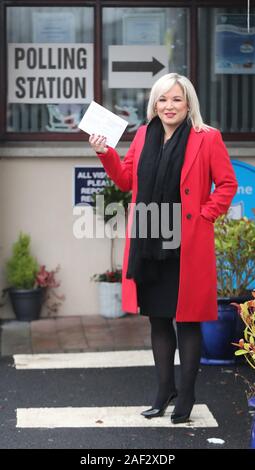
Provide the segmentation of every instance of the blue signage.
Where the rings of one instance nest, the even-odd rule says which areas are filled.
[[[225,13],[216,15],[215,49],[215,72],[221,74],[254,74],[255,70],[255,32],[254,28],[255,24],[255,15],[250,15],[251,30],[248,33],[247,28],[247,14],[227,14]]]
[[[238,189],[236,194],[232,202],[231,207],[229,211],[230,217],[234,219],[239,219],[245,216],[250,219],[255,219],[255,166],[236,160],[231,160],[233,165],[238,182]]]
[[[106,171],[99,166],[93,166],[93,167],[85,165],[86,166],[74,166],[74,206],[81,205],[93,205],[92,195],[98,192],[105,186],[106,182]]]

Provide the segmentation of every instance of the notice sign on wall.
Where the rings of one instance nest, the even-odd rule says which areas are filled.
[[[113,45],[109,46],[109,85],[108,83],[109,88],[150,88],[157,79],[168,72],[168,52],[166,46],[151,44],[153,45],[123,45],[119,46]]]
[[[230,217],[234,219],[239,219],[245,216],[250,219],[255,220],[255,166],[246,163],[238,160],[231,160],[234,168],[238,183],[238,188],[229,210]]]
[[[74,168],[74,205],[84,205],[88,204],[93,205],[92,194],[97,193],[102,189],[103,189],[106,183],[106,172],[101,167],[97,166],[92,167],[90,166],[80,166]]]
[[[8,45],[8,99],[10,103],[27,103],[31,104],[36,103],[85,103],[90,102],[93,98],[93,44],[74,43],[70,44],[62,44],[52,43],[48,44],[36,43],[22,44],[24,43],[12,43]]]

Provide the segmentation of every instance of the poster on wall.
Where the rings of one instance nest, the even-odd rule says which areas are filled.
[[[82,166],[75,166],[74,169],[73,199],[73,206],[83,206],[88,204],[92,206],[94,205],[92,197],[93,194],[98,192],[103,189],[106,183],[106,173],[101,166],[93,166],[86,165]]]
[[[231,160],[233,165],[238,183],[238,187],[237,192],[232,202],[231,206],[229,210],[229,216],[234,219],[239,219],[245,216],[250,219],[255,220],[255,166],[242,162],[238,160]]]
[[[75,43],[75,15],[71,12],[60,12],[58,13],[54,12],[50,13],[42,12],[33,12],[33,18],[32,22],[33,32],[33,43]]]
[[[33,43],[41,43],[43,44],[54,43],[71,44],[76,42],[76,30],[75,17],[74,13],[70,11],[62,12],[42,12],[32,11],[33,19],[32,23],[33,33]],[[83,105],[79,103],[71,103],[69,99],[67,103],[47,103],[48,123],[46,126],[46,130],[50,132],[78,132],[79,130],[77,126]]]
[[[154,83],[157,79],[168,71],[168,52],[166,46],[158,45],[142,46],[110,45],[109,50],[108,77],[108,87],[117,89],[130,88],[151,88]]]
[[[250,15],[250,32],[247,31],[247,16],[239,14],[221,14],[216,15],[215,36],[215,74],[255,74],[255,15]]]
[[[26,103],[30,104],[47,103],[81,103],[83,104],[91,102],[93,98],[93,44],[75,43],[64,44],[60,43],[50,43],[46,44],[36,43],[10,43],[8,46],[8,99],[9,103]]]
[[[123,18],[123,44],[128,45],[146,45],[150,44],[159,45],[161,44],[161,39],[162,31],[164,31],[164,14],[154,14],[148,15],[143,14],[141,15],[138,14],[134,15],[125,15]]]

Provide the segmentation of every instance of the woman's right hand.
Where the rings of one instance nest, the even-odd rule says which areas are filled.
[[[89,139],[89,142],[92,148],[98,153],[105,153],[108,151],[108,147],[106,145],[106,137],[98,135],[92,134]]]

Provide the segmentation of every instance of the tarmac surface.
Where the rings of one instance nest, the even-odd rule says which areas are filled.
[[[1,327],[0,388],[0,432],[0,449],[191,449],[249,449],[252,417],[249,413],[246,397],[247,384],[235,374],[240,374],[250,380],[254,379],[254,372],[244,362],[231,366],[200,366],[196,391],[196,403],[191,424],[172,426],[169,418],[171,407],[163,418],[156,420],[146,420],[140,416],[140,411],[151,405],[156,391],[156,378],[150,343],[150,328],[148,318],[130,315],[117,319],[106,319],[98,315],[84,317],[46,318],[31,322],[3,321]],[[210,438],[221,439],[222,444],[209,443]],[[177,356],[176,369],[177,383],[180,369]]]

